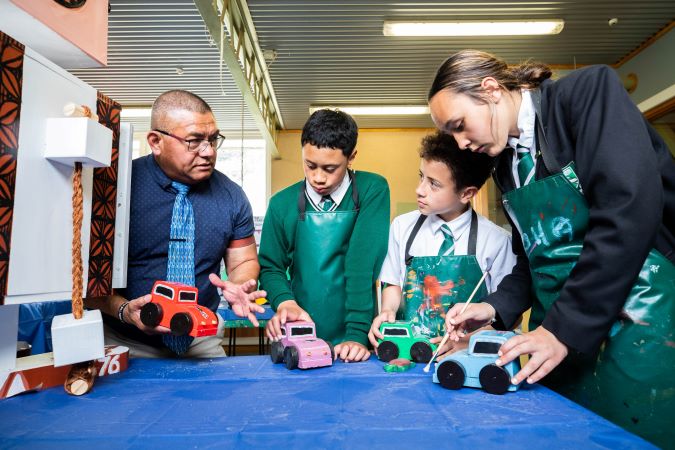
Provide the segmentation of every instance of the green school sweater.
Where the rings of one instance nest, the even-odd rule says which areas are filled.
[[[390,212],[390,198],[388,184],[382,176],[373,173],[356,171],[355,176],[359,196],[360,208],[347,250],[344,269],[346,288],[345,311],[345,341],[353,341],[368,345],[367,334],[372,321],[376,302],[374,286],[387,250]],[[296,227],[298,219],[298,195],[304,184],[304,180],[285,188],[272,197],[264,220],[259,253],[261,288],[267,291],[267,297],[275,311],[282,301],[295,299],[287,274],[287,268],[291,276],[294,252]],[[355,208],[352,197],[352,184],[336,210],[351,210]]]

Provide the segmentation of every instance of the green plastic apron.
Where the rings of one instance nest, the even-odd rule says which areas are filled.
[[[467,255],[412,257],[409,253],[410,247],[427,216],[420,215],[407,241],[405,250],[406,264],[406,274],[403,293],[403,306],[401,319],[410,321],[414,331],[430,338],[444,334],[445,328],[444,324],[446,311],[455,303],[466,301],[483,274],[476,257],[477,225],[478,220],[474,210],[472,214]],[[479,299],[489,294],[483,283],[477,293]]]
[[[569,356],[556,370],[543,380],[544,384],[628,430],[663,447],[672,446],[675,441],[675,346],[673,335],[675,308],[675,266],[656,250],[651,250],[623,308],[622,313],[613,326],[596,359]],[[528,257],[535,296],[530,322],[530,331],[541,324],[546,313],[555,302],[582,250],[584,237],[588,227],[589,210],[574,170],[574,162],[560,170],[548,148],[541,124],[536,120],[537,142],[540,142],[541,155],[551,176],[505,194],[503,204],[521,234],[523,245]],[[539,98],[535,97],[535,106],[539,106]]]
[[[358,194],[355,177],[350,171],[352,198],[355,206],[354,210],[326,212],[322,211],[306,210],[305,183],[302,184],[298,199],[299,218],[297,223],[292,271],[291,286],[297,302],[312,318],[316,325],[317,336],[336,345],[343,342],[345,333],[345,301],[346,297],[345,282],[345,258],[353,228],[355,224],[359,208]]]

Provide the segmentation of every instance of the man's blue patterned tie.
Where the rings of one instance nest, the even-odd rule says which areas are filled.
[[[171,185],[177,192],[173,208],[171,223],[166,281],[179,282],[191,286],[195,286],[194,249],[195,227],[193,208],[187,197],[190,186],[174,181]],[[178,355],[185,353],[188,349],[193,339],[190,335],[176,336],[168,334],[163,336],[164,344]]]

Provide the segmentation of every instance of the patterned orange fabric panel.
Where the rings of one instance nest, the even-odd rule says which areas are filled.
[[[4,303],[4,297],[7,292],[8,273],[14,200],[15,180],[16,174],[22,87],[24,46],[0,31],[0,197],[0,304]]]
[[[120,131],[120,114],[121,106],[103,94],[99,92],[97,102],[97,113],[100,123],[112,130],[113,136],[111,162],[110,167],[94,169],[89,260],[89,271],[86,297],[112,295],[113,258],[115,227],[118,165],[118,155]]]

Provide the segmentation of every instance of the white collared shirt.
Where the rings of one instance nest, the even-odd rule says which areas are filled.
[[[521,187],[518,172],[518,161],[516,149],[518,144],[529,149],[536,166],[535,125],[535,109],[530,90],[522,89],[521,94],[522,98],[520,108],[518,115],[517,124],[520,134],[518,138],[509,137],[507,141],[509,146],[514,149],[512,165],[512,173],[515,183],[516,188]]]
[[[511,235],[505,230],[491,222],[477,213],[478,224],[476,250],[476,257],[482,270],[489,272],[486,278],[486,285],[489,292],[494,292],[503,278],[511,272],[516,260],[511,248]],[[467,255],[471,218],[471,209],[446,224],[438,215],[429,216],[421,226],[411,246],[410,251],[410,256],[436,256],[445,238],[440,228],[445,223],[452,231],[455,243],[454,255]],[[406,270],[405,263],[405,246],[415,224],[421,214],[418,210],[396,217],[392,223],[390,229],[388,251],[380,273],[380,280],[389,284],[396,285],[403,288]]]
[[[347,171],[344,177],[340,184],[335,191],[329,194],[334,203],[334,204],[330,211],[335,211],[343,199],[351,183],[351,179]],[[315,191],[311,186],[307,180],[305,182],[305,187],[306,195],[314,209],[318,211],[322,211],[323,196]]]

